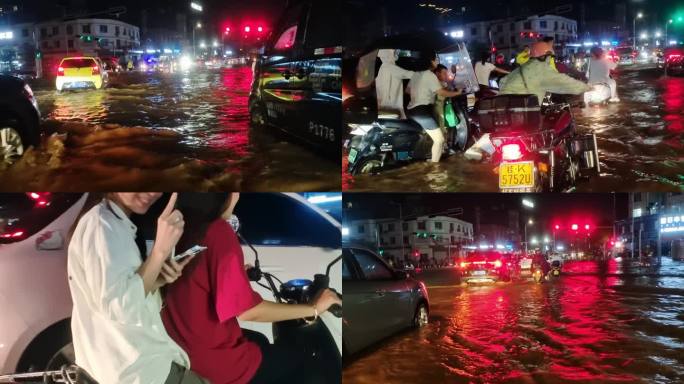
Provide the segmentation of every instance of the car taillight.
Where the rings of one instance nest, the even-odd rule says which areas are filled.
[[[465,262],[461,262],[460,265],[461,268],[466,268],[468,264]]]
[[[64,68],[60,66],[61,67],[58,67],[57,75],[60,76],[64,76]]]
[[[0,235],[0,237],[5,238],[18,238],[23,236],[24,235],[24,231],[17,231],[13,232],[7,233]]]
[[[666,61],[670,62],[675,60],[681,57],[681,55],[677,54],[671,54],[667,56]]]
[[[497,268],[501,268],[502,267],[502,263],[501,260],[497,260],[494,262],[494,266]]]
[[[502,159],[505,160],[518,160],[522,158],[522,154],[521,149],[519,144],[507,144],[503,146],[502,147]]]
[[[93,68],[92,66],[92,75],[96,75],[100,74],[100,71],[98,66],[94,66]]]

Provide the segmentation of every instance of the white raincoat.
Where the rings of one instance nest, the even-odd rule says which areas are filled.
[[[378,106],[378,110],[390,110],[399,112],[402,119],[406,118],[404,110],[403,87],[402,79],[409,79],[413,76],[414,72],[403,69],[395,64],[396,58],[394,49],[379,49],[378,56],[382,61],[377,78],[375,80]]]

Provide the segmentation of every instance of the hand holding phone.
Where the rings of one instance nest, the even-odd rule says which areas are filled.
[[[185,258],[190,256],[194,256],[207,249],[207,247],[198,245],[196,245],[182,253],[172,256],[173,260],[178,262],[179,261]]]

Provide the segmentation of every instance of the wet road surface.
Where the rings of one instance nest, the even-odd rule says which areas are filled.
[[[109,190],[115,189],[289,191],[340,190],[340,165],[334,161],[327,160],[307,148],[291,142],[281,134],[249,126],[248,99],[252,78],[251,66],[211,70],[199,70],[190,74],[128,72],[110,77],[110,86],[104,89],[56,93],[53,82],[45,80],[32,85],[43,117],[42,128],[46,134],[40,148],[30,151],[17,163],[0,173],[5,190],[25,191],[29,189],[58,191]]]
[[[417,276],[428,284],[431,308],[430,324],[422,329],[400,334],[361,354],[345,368],[342,380],[346,383],[684,383],[684,263],[663,258],[661,267],[651,269],[637,269],[611,262],[601,275],[594,261],[574,261],[564,266],[564,275],[552,282],[541,284],[521,281],[484,286],[459,286],[455,269],[426,271]]]
[[[620,103],[582,109],[572,109],[580,132],[592,129],[596,132],[601,160],[601,177],[578,183],[576,191],[585,192],[634,191],[680,191],[684,189],[684,77],[664,77],[662,71],[653,66],[621,67],[617,78]],[[438,164],[418,162],[396,169],[386,171],[379,175],[366,175],[353,177],[345,173],[343,177],[343,189],[358,191],[448,191],[491,192],[498,191],[498,177],[493,173],[494,164],[468,162],[460,153],[443,160]]]

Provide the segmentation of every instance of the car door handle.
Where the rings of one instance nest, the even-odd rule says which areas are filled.
[[[385,290],[376,290],[375,293],[376,295],[381,297],[385,296],[386,292]]]

